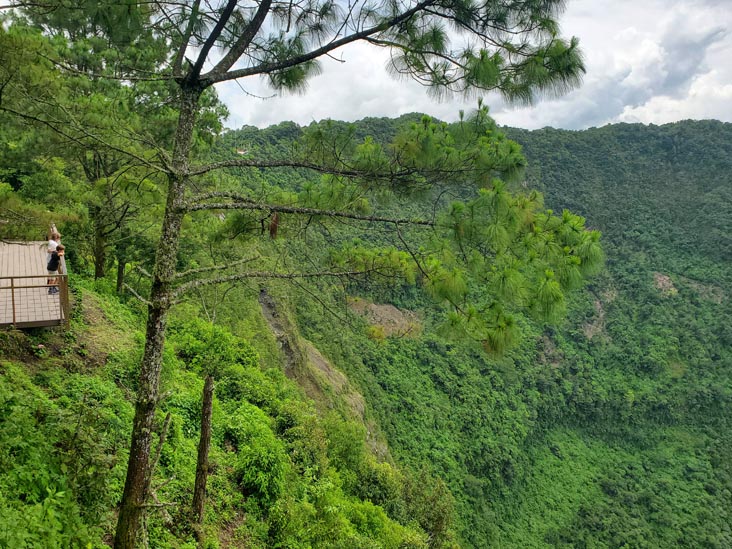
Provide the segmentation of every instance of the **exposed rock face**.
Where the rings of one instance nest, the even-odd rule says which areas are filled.
[[[331,409],[339,409],[355,420],[365,425],[367,433],[367,442],[374,455],[380,460],[391,460],[388,447],[375,422],[367,416],[365,398],[350,382],[346,376],[324,357],[314,345],[298,335],[297,329],[279,308],[277,301],[263,288],[258,296],[263,315],[274,335],[282,352],[284,372],[290,378],[296,381],[308,397],[314,401],[319,411],[325,412]]]
[[[281,314],[273,297],[264,288],[260,290],[259,301],[263,315],[274,335],[279,347],[282,352],[284,364],[283,363],[285,374],[292,378],[296,377],[295,372],[304,362],[305,357],[296,340],[295,331],[286,317]]]
[[[583,332],[588,340],[590,340],[594,337],[600,334],[604,334],[605,322],[605,313],[602,302],[598,299],[595,299],[593,304],[595,312],[595,316],[592,322],[586,323],[583,327]]]
[[[421,324],[418,317],[414,312],[402,310],[390,304],[376,304],[360,298],[349,299],[349,308],[361,316],[373,327],[377,327],[384,337],[403,337],[407,336],[412,337],[419,335],[421,331]]]
[[[661,273],[655,272],[653,273],[654,279],[654,286],[663,294],[667,296],[675,295],[679,292],[675,287],[670,277]]]

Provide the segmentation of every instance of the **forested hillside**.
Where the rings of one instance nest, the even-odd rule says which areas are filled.
[[[593,471],[584,487],[587,492],[565,524],[553,524],[546,541],[586,546],[601,542],[608,546],[655,547],[725,547],[730,545],[731,448],[732,394],[732,324],[730,242],[732,231],[732,125],[711,121],[689,121],[661,126],[619,125],[577,132],[547,129],[536,131],[509,130],[508,134],[522,144],[530,164],[527,181],[544,191],[548,206],[569,209],[587,217],[589,225],[602,231],[607,260],[607,271],[595,280],[569,316],[568,327],[553,335],[560,352],[564,383],[575,384],[567,403],[574,432],[552,429],[548,437],[561,437]],[[530,477],[541,485],[546,473],[534,472]],[[542,459],[552,462],[552,456],[544,450]]]
[[[317,216],[302,221],[282,210],[274,230],[271,212],[196,213],[187,227],[178,260],[182,273],[204,268],[221,258],[236,262],[253,254],[270,268],[322,267],[370,257],[366,244],[394,247],[392,272],[369,278],[238,281],[197,289],[174,309],[165,356],[156,436],[162,436],[143,539],[152,547],[188,547],[203,532],[209,547],[732,547],[732,310],[728,288],[732,287],[732,125],[713,122],[685,122],[663,126],[620,125],[582,131],[504,129],[522,148],[527,160],[502,171],[512,192],[540,189],[547,208],[572,210],[603,234],[605,268],[567,294],[566,314],[547,319],[517,302],[511,309],[517,336],[499,353],[452,325],[440,288],[416,285],[405,272],[403,252],[417,254],[435,245],[430,235],[406,226],[398,236],[345,220],[332,227]],[[53,137],[6,125],[0,203],[5,238],[41,238],[46,222],[57,221],[68,245],[76,312],[69,331],[1,332],[0,545],[10,547],[82,547],[110,542],[122,489],[144,329],[144,308],[131,292],[145,295],[156,229],[148,229],[161,207],[155,180],[111,177],[89,186],[73,159],[54,155]],[[366,119],[353,125],[328,121],[305,129],[288,122],[263,130],[249,127],[200,141],[201,154],[217,161],[249,155],[276,158],[294,155],[318,132],[362,143],[391,143],[404,131],[437,130],[419,114],[396,119]],[[228,188],[272,201],[321,207],[342,200],[347,187],[325,186],[307,170],[287,167],[269,173],[234,167],[221,178]],[[216,377],[209,493],[200,532],[190,518],[204,377]],[[468,181],[458,181],[445,192],[426,188],[394,189],[377,198],[385,214],[417,219],[470,194]],[[127,216],[107,235],[95,229],[105,205]],[[477,301],[496,291],[495,279],[473,280]],[[499,129],[484,119],[485,129],[501,144]],[[459,122],[448,129],[460,136]]]
[[[619,125],[579,132],[506,130],[523,147],[529,163],[525,183],[544,192],[547,206],[559,211],[566,207],[587,217],[588,226],[602,230],[607,269],[572,299],[566,321],[557,328],[525,320],[522,343],[499,361],[440,335],[431,328],[432,314],[423,312],[425,329],[420,337],[384,338],[356,339],[311,313],[316,303],[306,300],[299,310],[304,333],[361,384],[398,459],[415,465],[426,463],[447,481],[457,500],[460,529],[466,546],[547,547],[728,547],[732,542],[730,529],[732,421],[732,310],[729,297],[732,278],[729,250],[732,226],[731,125],[714,122],[686,122],[664,126]],[[359,288],[362,296],[420,311],[425,301],[407,288]],[[380,122],[367,120],[356,127],[379,127]]]
[[[408,286],[351,285],[349,293],[421,313],[421,336],[405,331],[397,337],[384,337],[390,326],[367,316],[366,338],[343,328],[343,321],[331,313],[339,305],[302,296],[298,312],[303,333],[360,384],[399,461],[429,468],[447,481],[457,500],[459,528],[466,546],[727,547],[732,541],[729,525],[732,373],[729,246],[732,227],[731,125],[714,122],[685,122],[663,126],[619,125],[579,132],[506,130],[523,147],[529,163],[523,185],[543,191],[547,206],[559,211],[568,208],[587,217],[588,226],[602,230],[607,268],[572,300],[566,322],[554,327],[524,319],[522,343],[500,360],[444,335],[428,300]],[[231,148],[246,143],[275,148],[300,134],[296,125],[259,131],[251,128],[227,134]],[[387,141],[415,115],[393,121],[370,119],[357,123],[353,132]],[[432,205],[435,197],[423,197],[423,204]]]
[[[57,332],[3,331],[0,529],[3,545],[15,547],[112,545],[117,549],[144,547],[451,547],[485,542],[492,526],[477,520],[470,507],[504,484],[494,475],[515,468],[512,457],[529,433],[533,407],[521,403],[520,391],[506,398],[507,445],[488,435],[468,465],[478,486],[467,499],[458,496],[464,469],[447,467],[465,447],[458,439],[430,464],[434,428],[420,429],[414,449],[399,446],[394,433],[404,433],[400,388],[385,387],[395,409],[393,427],[388,429],[379,381],[364,376],[409,351],[388,352],[401,336],[419,349],[456,343],[459,355],[484,361],[486,376],[497,390],[505,381],[486,360],[531,341],[532,325],[562,322],[571,295],[603,267],[600,234],[571,212],[546,211],[540,193],[515,187],[526,163],[518,145],[497,129],[483,105],[453,126],[422,117],[391,132],[391,140],[360,136],[352,126],[324,121],[302,130],[284,122],[270,132],[222,135],[228,109],[217,96],[217,85],[235,81],[252,108],[259,99],[244,88],[257,78],[273,93],[300,92],[340,48],[353,43],[391,50],[391,74],[419,81],[437,96],[494,91],[510,102],[524,103],[577,88],[586,69],[577,39],[560,35],[561,0],[519,0],[508,4],[420,1],[342,4],[328,0],[281,2],[275,0],[34,2],[10,0],[0,12],[0,239],[48,240],[55,249],[62,230],[72,282],[74,321]],[[32,288],[38,301],[67,310],[63,282],[59,298],[52,288]],[[4,277],[4,292],[10,284],[11,322],[16,323],[15,278]],[[486,432],[467,416],[466,429],[477,435]],[[378,312],[391,320],[365,322]],[[457,34],[444,29],[457,22]]]

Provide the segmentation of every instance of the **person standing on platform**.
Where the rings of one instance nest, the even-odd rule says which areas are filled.
[[[52,255],[56,250],[60,242],[61,235],[57,230],[53,223],[51,226],[51,232],[50,230],[47,246],[47,264],[51,262]],[[48,277],[47,282],[48,286],[53,283],[52,279]]]
[[[56,250],[58,245],[60,244],[61,234],[56,231],[54,227],[51,233],[48,241],[47,254],[47,263],[51,258],[51,254]]]
[[[48,283],[50,286],[48,290],[48,294],[55,294],[59,293],[57,274],[59,274],[59,269],[61,266],[65,270],[64,258],[65,250],[64,245],[58,244],[55,250],[51,253],[51,257],[47,265],[48,277]]]

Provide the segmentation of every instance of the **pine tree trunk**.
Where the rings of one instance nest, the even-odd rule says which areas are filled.
[[[203,540],[200,526],[202,525],[203,519],[207,480],[209,469],[208,459],[211,437],[212,408],[214,387],[213,377],[209,375],[206,378],[203,393],[200,439],[198,449],[198,455],[192,508],[194,520],[196,524],[196,536],[200,544]]]
[[[116,290],[118,294],[122,294],[125,281],[125,274],[126,266],[128,261],[130,244],[129,241],[131,231],[126,224],[121,224],[119,238],[115,246],[115,258],[117,263],[116,286]]]
[[[117,259],[117,267],[116,286],[116,290],[118,294],[122,294],[123,289],[124,285],[125,275],[126,261],[124,257],[120,254]]]
[[[94,236],[93,249],[94,275],[95,280],[100,279],[105,277],[106,273],[105,269],[106,265],[106,254],[107,240],[103,233],[102,227],[96,227]],[[100,215],[98,211],[96,215]]]
[[[131,549],[135,547],[144,503],[149,492],[151,473],[149,469],[155,413],[159,391],[159,379],[162,362],[162,354],[168,306],[166,302],[160,299],[165,292],[159,283],[152,293],[155,300],[149,307],[147,326],[147,337],[140,377],[140,385],[136,405],[126,481],[120,509],[114,547],[118,549]]]
[[[148,313],[145,348],[140,368],[139,383],[126,480],[119,513],[114,545],[115,549],[133,549],[136,543],[145,502],[149,494],[152,475],[150,460],[155,413],[159,397],[159,384],[167,317],[173,296],[176,261],[180,235],[188,167],[188,159],[201,89],[182,89],[179,120],[176,133],[171,173],[169,175],[167,203],[157,250]]]

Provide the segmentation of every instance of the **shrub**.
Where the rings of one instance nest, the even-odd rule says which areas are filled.
[[[245,402],[228,419],[225,431],[225,441],[231,444],[237,453],[234,469],[236,480],[245,494],[253,497],[265,508],[270,507],[282,493],[288,461],[283,444],[275,436],[270,426],[270,419],[258,408]]]

